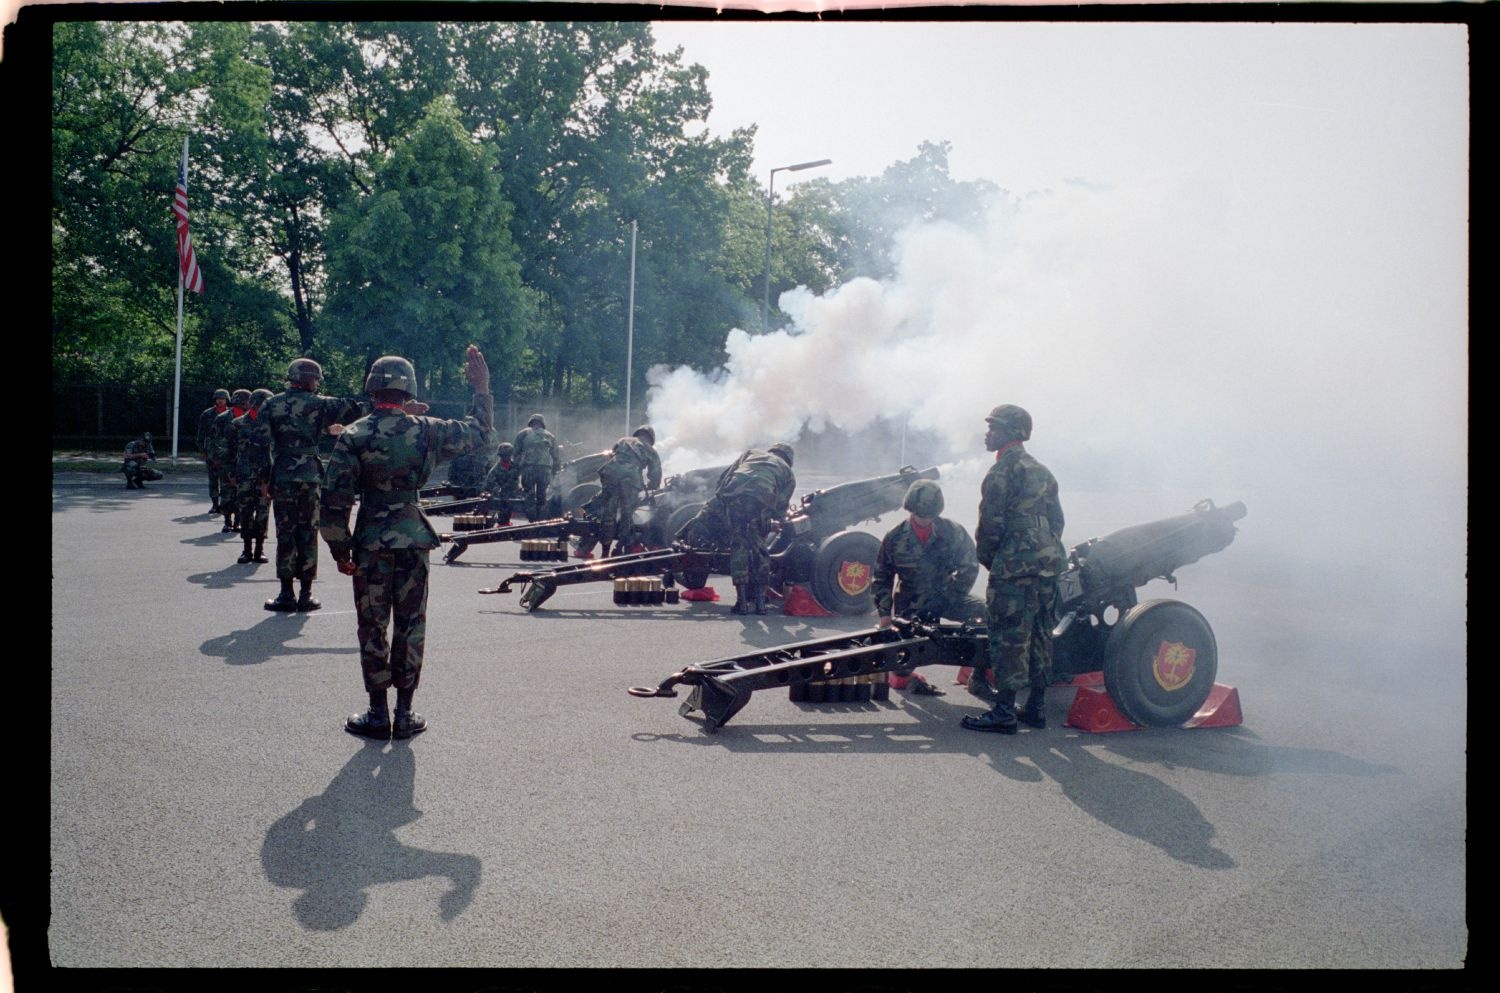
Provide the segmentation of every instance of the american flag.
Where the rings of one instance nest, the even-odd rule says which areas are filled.
[[[176,186],[173,210],[176,217],[176,226],[179,261],[184,287],[200,294],[204,292],[203,277],[197,263],[189,227],[186,169],[187,163],[187,145],[185,140],[183,157]]]

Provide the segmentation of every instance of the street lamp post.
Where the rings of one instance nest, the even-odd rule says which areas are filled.
[[[763,332],[768,330],[769,294],[771,271],[772,231],[772,209],[775,173],[781,171],[797,171],[831,164],[831,159],[823,159],[771,169],[768,184],[766,240],[766,257],[764,279],[764,289],[761,326]]]

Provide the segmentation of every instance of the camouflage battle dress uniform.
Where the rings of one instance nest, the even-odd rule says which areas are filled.
[[[214,405],[201,412],[198,420],[195,441],[197,449],[204,455],[211,498],[211,514],[221,512],[220,502],[223,467],[222,463],[211,457],[208,446],[209,434],[213,420],[217,415],[227,409],[230,393],[225,389],[216,389],[213,395]]]
[[[484,490],[485,482],[489,469],[491,456],[489,451],[462,454],[454,459],[448,468],[447,483],[460,491],[453,495],[455,499],[464,499],[478,497]],[[472,404],[466,412],[466,418],[475,418],[477,413]]]
[[[662,476],[660,457],[654,448],[654,429],[644,424],[629,437],[619,439],[613,447],[610,459],[597,471],[602,491],[583,506],[583,512],[604,524],[600,532],[604,554],[611,554],[610,543],[616,542],[615,553],[622,553],[636,541],[635,512],[642,502],[643,490],[654,490],[660,487]],[[580,541],[579,556],[592,552],[593,542],[586,546]]]
[[[124,448],[124,457],[120,470],[125,476],[125,489],[144,489],[144,482],[160,480],[164,477],[161,472],[149,466],[147,462],[156,459],[152,435],[148,431],[139,438],[128,442]]]
[[[497,519],[497,526],[503,526],[510,523],[514,498],[519,495],[520,468],[513,458],[514,448],[512,442],[503,442],[498,446],[497,459],[485,479],[483,488],[489,495],[488,513]]]
[[[316,577],[319,491],[324,477],[317,444],[333,424],[347,424],[369,412],[370,404],[364,399],[323,396],[315,391],[322,376],[321,367],[311,359],[297,359],[288,366],[289,389],[266,400],[260,417],[268,423],[272,438],[272,469],[271,486],[276,533],[276,571],[282,588],[277,597],[264,603],[266,609],[276,611],[303,611],[319,609],[320,603],[311,596],[311,585]],[[292,585],[294,579],[300,583],[299,595],[293,600]]]
[[[538,413],[529,418],[527,428],[518,433],[513,443],[516,461],[520,467],[520,484],[528,520],[541,520],[546,504],[546,489],[562,465],[555,438],[546,428],[542,415]]]
[[[765,538],[773,523],[784,519],[795,488],[795,476],[792,469],[793,451],[790,445],[778,444],[763,450],[748,450],[726,469],[717,482],[715,492],[697,515],[682,527],[678,535],[689,545],[715,544],[715,535],[725,536],[729,548],[731,577],[736,589],[736,600],[731,612],[745,614],[753,607],[757,614],[765,614],[765,585],[769,578],[769,560]]]
[[[233,467],[228,458],[228,427],[232,420],[244,413],[244,406],[234,404],[237,398],[248,403],[249,391],[244,389],[235,389],[230,397],[230,403],[210,420],[206,433],[206,454],[211,466],[217,466],[219,495],[218,510],[224,517],[221,533],[237,531],[233,481]]]
[[[233,466],[234,496],[244,551],[237,561],[241,564],[268,562],[262,547],[267,534],[270,511],[271,435],[268,424],[260,415],[265,401],[273,395],[269,389],[257,389],[251,395],[249,406],[244,415],[232,420],[227,433],[229,463]]]
[[[1022,408],[1004,404],[990,412],[986,445],[996,452],[996,460],[983,479],[976,537],[978,558],[990,570],[987,591],[988,653],[997,688],[996,708],[982,717],[964,717],[962,724],[970,729],[1014,733],[1016,729],[1015,692],[1029,685],[1030,692],[1022,719],[1036,727],[1045,726],[1044,693],[1051,676],[1051,631],[1057,622],[1058,578],[1066,567],[1066,553],[1061,541],[1064,519],[1054,475],[1021,446],[1031,435],[1031,418]]]
[[[438,535],[420,508],[417,494],[437,465],[465,453],[489,454],[497,442],[486,368],[481,382],[469,376],[476,390],[470,418],[450,420],[407,414],[400,404],[379,399],[398,390],[411,398],[416,376],[408,360],[389,355],[373,363],[366,388],[377,398],[375,411],[344,430],[335,446],[322,495],[324,515],[319,528],[342,572],[352,572],[364,686],[371,696],[370,712],[349,718],[345,727],[353,733],[373,737],[408,737],[425,729],[425,722],[410,709],[411,697],[419,683],[423,661],[430,550],[439,546]],[[393,685],[398,689],[395,722],[387,723],[386,690]],[[361,507],[352,535],[349,526],[350,509],[357,498]]]

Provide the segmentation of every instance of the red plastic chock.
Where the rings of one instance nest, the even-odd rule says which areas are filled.
[[[1101,671],[1078,675],[1069,685],[1075,687],[1075,697],[1064,723],[1070,727],[1091,733],[1137,730],[1142,728],[1120,713],[1107,692]],[[1179,726],[1185,728],[1237,726],[1244,723],[1237,688],[1215,682],[1203,705],[1192,718]]]

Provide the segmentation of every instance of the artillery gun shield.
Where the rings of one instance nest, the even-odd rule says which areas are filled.
[[[684,525],[701,510],[704,502],[694,501],[682,505],[672,510],[666,518],[663,528],[664,543],[672,541]]]
[[[814,558],[811,582],[812,594],[823,607],[837,614],[851,616],[867,613],[873,607],[870,592],[874,565],[879,552],[880,541],[872,535],[863,532],[845,531],[829,536],[819,545]]]
[[[563,498],[562,505],[562,514],[577,514],[588,501],[602,492],[601,484],[594,482],[585,482],[572,487]]]
[[[1104,652],[1103,674],[1107,692],[1123,714],[1137,725],[1156,727],[1178,726],[1192,718],[1207,700],[1217,673],[1217,646],[1211,628],[1200,612],[1184,602],[1155,598],[1131,608],[1110,633]]]

